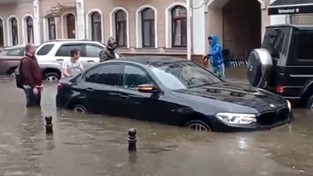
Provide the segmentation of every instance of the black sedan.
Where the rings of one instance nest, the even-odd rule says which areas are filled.
[[[255,89],[247,85],[240,85],[222,80],[206,69],[193,62],[178,58],[170,57],[158,57],[148,56],[146,57],[134,57],[117,59],[98,64],[92,67],[75,77],[70,77],[61,79],[58,86],[57,101],[57,107],[65,108],[84,113],[91,112],[158,122],[173,125],[186,126],[201,131],[228,131],[266,129],[282,125],[290,122],[292,115],[290,103],[281,97],[261,89]]]

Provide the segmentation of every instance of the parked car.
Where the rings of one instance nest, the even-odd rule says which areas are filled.
[[[25,49],[25,45],[19,45],[15,46],[2,49],[4,50],[0,53],[0,75],[12,74],[17,66],[19,65],[20,60],[24,57]],[[37,45],[36,47],[38,47]]]
[[[127,57],[104,62],[88,69],[79,75],[72,77],[63,78],[59,81],[56,99],[57,107],[71,109],[77,112],[87,113],[88,112],[106,114],[116,116],[127,117],[164,123],[174,125],[185,126],[202,131],[224,131],[264,129],[276,127],[290,122],[292,115],[290,103],[283,98],[267,91],[260,89],[255,89],[248,85],[240,85],[222,80],[206,69],[193,62],[173,57],[158,57],[149,56],[145,57]]]
[[[105,47],[105,45],[101,43],[96,41],[86,40],[79,40],[69,39],[67,40],[54,40],[48,41],[44,43],[40,46],[39,47],[36,53],[36,56],[39,62],[44,62],[48,61],[51,62],[57,62],[60,64],[62,64],[64,60],[69,60],[70,58],[70,51],[75,48],[80,50],[80,56],[81,54],[80,60],[85,68],[87,68],[100,62],[99,54],[101,50]],[[116,57],[119,57],[118,53]]]
[[[262,48],[255,49],[251,52],[248,61],[248,80],[252,86],[263,88],[280,95],[289,100],[292,104],[297,105],[304,106],[313,110],[313,54],[312,50],[313,42],[313,25],[273,25],[266,28],[265,36],[263,41]]]

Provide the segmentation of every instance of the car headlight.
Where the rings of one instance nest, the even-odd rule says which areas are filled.
[[[232,113],[217,113],[216,116],[218,119],[226,123],[231,124],[242,124],[240,125],[250,124],[254,122],[256,122],[256,115],[254,114],[248,114]]]
[[[291,104],[289,100],[286,100],[289,111],[291,112],[292,108]]]

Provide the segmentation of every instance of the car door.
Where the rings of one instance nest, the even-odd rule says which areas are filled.
[[[81,51],[82,51],[83,47],[83,44],[77,43],[68,43],[61,45],[57,51],[55,55],[56,61],[57,62],[62,65],[63,61],[68,60],[70,60],[71,56],[70,55],[71,50],[73,49],[77,49]]]
[[[85,44],[84,47],[84,57],[82,57],[82,59],[86,64],[86,68],[88,68],[100,62],[100,58],[99,55],[100,51],[105,47],[99,44],[93,44],[89,43],[91,44]]]
[[[158,93],[154,94],[150,93],[142,93],[137,90],[137,86],[143,84],[155,84],[151,78],[146,71],[142,68],[138,66],[133,65],[125,65],[122,80],[122,84],[123,90],[120,94],[122,104],[121,107],[121,111],[123,111],[125,116],[130,116],[128,117],[144,120],[151,121],[155,121],[162,120],[158,117],[162,117],[164,114],[162,107],[162,103],[159,100],[160,96]]]
[[[111,115],[120,115],[119,105],[120,103],[119,89],[121,86],[121,80],[123,65],[119,64],[115,64],[111,63],[113,64],[100,65],[88,71],[84,77],[84,86],[86,98],[86,105],[89,110],[96,113],[101,113]]]

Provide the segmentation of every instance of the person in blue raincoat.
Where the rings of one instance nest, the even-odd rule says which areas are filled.
[[[216,74],[221,78],[225,78],[225,71],[224,58],[222,52],[222,48],[219,43],[218,41],[218,37],[215,35],[210,35],[208,38],[210,46],[210,50],[206,57],[205,56],[205,61],[209,59],[212,67],[212,71]]]

